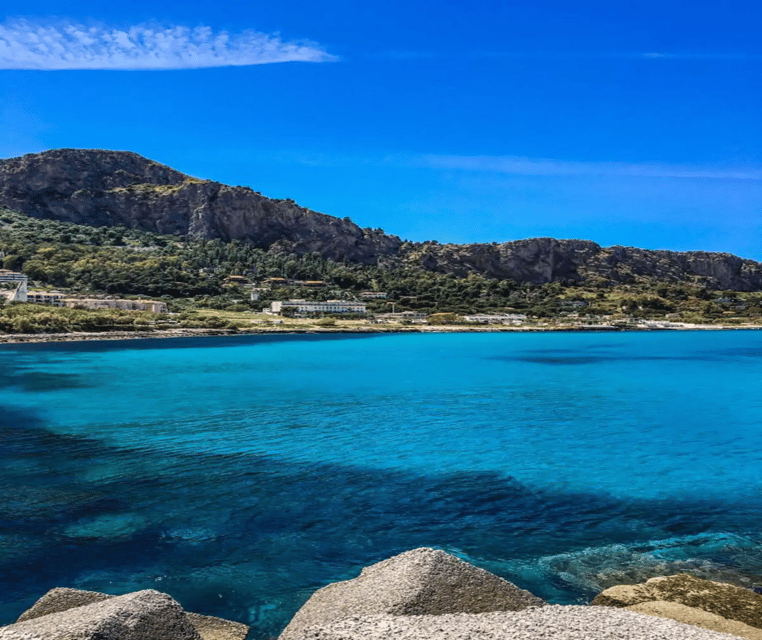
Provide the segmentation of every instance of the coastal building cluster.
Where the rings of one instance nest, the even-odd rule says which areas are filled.
[[[0,269],[0,283],[9,283],[16,286],[12,289],[0,292],[0,296],[5,297],[8,301],[44,305],[62,308],[82,308],[91,310],[100,309],[115,309],[139,311],[144,311],[159,314],[168,312],[167,304],[163,301],[145,300],[141,299],[137,300],[122,299],[107,297],[77,297],[66,293],[54,291],[28,291],[28,277],[23,273]]]
[[[313,316],[327,314],[342,314],[367,315],[367,308],[365,303],[356,301],[338,300],[319,301],[297,300],[290,300],[286,301],[273,301],[270,306],[263,309],[264,313],[275,315]],[[426,323],[427,314],[415,311],[405,311],[403,312],[374,314],[370,318],[371,322],[380,324],[399,323]]]
[[[68,294],[52,291],[28,291],[26,302],[34,304],[39,304],[57,307],[74,308],[82,308],[91,310],[102,309],[114,309],[140,311],[146,311],[158,314],[168,312],[167,304],[161,301],[145,300],[135,300],[111,298],[86,298],[72,297]]]
[[[365,303],[360,302],[339,300],[315,301],[310,301],[298,299],[284,301],[273,301],[269,308],[265,308],[263,312],[279,315],[290,312],[297,314],[306,314],[310,315],[327,313],[332,314],[365,314],[367,310]]]
[[[413,323],[424,323],[427,317],[424,313],[412,311],[406,311],[402,312],[384,313],[373,315],[373,322],[381,324],[400,323],[404,323],[408,322]]]
[[[504,324],[521,325],[528,317],[524,314],[474,314],[463,316],[464,321],[473,323],[484,324]]]

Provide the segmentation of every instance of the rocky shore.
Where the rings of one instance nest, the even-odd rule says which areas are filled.
[[[685,331],[762,330],[762,325],[703,325],[686,323],[680,326],[664,327],[635,326],[626,328],[607,325],[514,327],[498,325],[462,326],[429,326],[423,325],[401,326],[368,325],[353,328],[308,326],[296,328],[292,327],[281,327],[257,328],[249,330],[237,330],[193,328],[158,330],[15,334],[0,334],[0,345],[8,344],[70,342],[178,338],[216,336],[328,333],[332,334],[409,333],[439,333],[476,332],[480,333],[573,332],[611,331]]]
[[[278,640],[548,640],[730,640],[741,637],[751,640],[762,640],[762,595],[736,586],[681,575],[653,578],[642,584],[615,586],[599,594],[590,605],[554,606],[503,579],[439,550],[421,547],[364,568],[357,578],[328,585],[315,592],[289,623]],[[187,612],[167,594],[149,590],[118,596],[58,587],[47,593],[14,623],[0,629],[0,640],[244,640],[249,632],[247,625]]]

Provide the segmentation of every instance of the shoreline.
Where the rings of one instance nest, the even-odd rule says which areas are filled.
[[[382,327],[373,325],[355,328],[333,327],[278,328],[243,330],[207,329],[199,328],[135,331],[79,332],[59,333],[11,334],[0,334],[0,346],[12,344],[38,344],[51,343],[184,338],[223,336],[244,336],[280,334],[284,335],[305,334],[374,334],[423,333],[572,333],[611,332],[719,331],[762,330],[762,325],[707,325],[683,323],[679,326],[662,327],[641,325],[628,327],[608,325],[552,326],[515,327],[509,326],[490,326],[466,327],[453,325],[439,326],[426,326]]]

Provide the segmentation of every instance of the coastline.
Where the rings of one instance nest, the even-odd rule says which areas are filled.
[[[426,326],[392,326],[366,325],[351,327],[329,327],[307,326],[302,328],[292,327],[253,328],[249,330],[235,330],[195,328],[137,331],[78,332],[59,333],[0,334],[0,345],[104,341],[183,338],[221,336],[236,336],[282,334],[368,334],[391,333],[517,333],[622,332],[762,330],[761,324],[734,325],[711,325],[683,323],[679,325],[666,327],[637,325],[631,326],[597,325],[580,325],[528,326],[522,327],[495,325],[466,326],[458,325]]]

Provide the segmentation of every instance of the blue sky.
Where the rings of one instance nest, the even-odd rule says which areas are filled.
[[[251,187],[273,197],[292,197],[302,205],[414,240],[435,239],[444,242],[502,241],[537,236],[590,239],[600,243],[669,249],[725,251],[762,261],[762,4],[753,1],[639,2],[463,0],[349,0],[257,2],[137,0],[127,3],[37,1],[4,0],[0,26],[0,158],[59,147],[129,149],[193,175]]]

